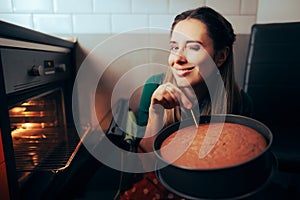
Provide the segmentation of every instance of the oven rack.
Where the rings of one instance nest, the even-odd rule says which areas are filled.
[[[38,135],[31,134],[30,136],[25,136],[15,139],[14,140],[14,152],[16,164],[16,170],[19,176],[19,181],[25,180],[30,172],[37,171],[50,171],[54,173],[57,173],[66,169],[71,163],[78,151],[85,137],[90,131],[90,127],[87,127],[82,138],[79,137],[75,130],[68,130],[67,138],[61,138],[57,137],[60,133],[52,129],[46,133]]]

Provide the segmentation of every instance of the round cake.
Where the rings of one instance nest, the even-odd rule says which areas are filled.
[[[202,169],[206,169],[221,168],[236,165],[252,159],[264,151],[267,145],[266,139],[260,133],[253,129],[243,125],[231,123],[212,123],[210,124],[200,124],[197,129],[196,126],[189,126],[175,132],[165,139],[162,144],[160,149],[161,155],[165,160],[175,165],[183,167]]]

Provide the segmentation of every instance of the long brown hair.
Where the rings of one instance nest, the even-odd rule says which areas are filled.
[[[200,7],[195,9],[186,11],[176,16],[173,23],[171,28],[170,35],[172,35],[174,29],[178,22],[187,19],[196,19],[200,21],[206,25],[209,37],[213,40],[214,51],[217,52],[225,48],[229,49],[227,60],[218,68],[223,81],[223,90],[216,91],[216,95],[225,97],[224,99],[220,98],[215,105],[212,105],[209,94],[203,101],[203,105],[200,111],[200,115],[220,114],[231,113],[240,114],[242,109],[241,97],[240,90],[236,82],[234,73],[233,52],[233,44],[235,40],[235,35],[231,24],[220,14],[214,10],[208,7]],[[166,125],[173,123],[181,118],[181,113],[178,107],[171,109],[165,109],[165,119]],[[172,70],[168,70],[164,79],[164,83],[169,82],[176,84],[176,82],[171,71]],[[220,108],[212,111],[212,106]],[[221,91],[225,91],[226,94],[217,94]]]

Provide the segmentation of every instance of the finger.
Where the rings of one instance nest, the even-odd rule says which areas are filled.
[[[180,102],[178,96],[176,95],[176,91],[173,91],[175,90],[170,87],[168,86],[167,85],[166,90],[168,93],[169,94],[165,96],[168,97],[168,96],[170,97],[169,100],[170,101],[175,105],[178,106],[180,105]]]
[[[168,92],[168,87],[170,87],[166,84],[162,84],[164,85],[160,85],[154,92],[152,96],[153,102],[154,103],[159,103],[165,100],[166,100],[170,99],[169,95],[170,96],[172,97],[172,93],[171,95],[169,91]]]
[[[184,92],[174,85],[170,83],[165,83],[167,84],[160,85],[157,89],[153,94],[152,99],[152,103],[155,104],[160,104],[166,108],[172,108],[178,105],[182,104],[185,108],[190,109],[192,108],[192,104],[190,100],[187,97]]]
[[[168,109],[173,108],[178,105],[179,105],[179,103],[175,95],[170,92],[167,87],[168,87],[168,84],[164,84],[160,86],[154,91],[154,92],[152,96],[152,104],[159,104],[163,106],[164,108]]]
[[[152,104],[159,104],[163,106],[164,108],[169,109],[174,107],[178,105],[179,105],[178,101],[175,96],[168,92],[169,91],[165,91],[161,94],[157,94],[153,96]]]

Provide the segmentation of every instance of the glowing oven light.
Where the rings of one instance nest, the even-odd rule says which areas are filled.
[[[25,106],[34,105],[30,102],[32,101],[27,101],[29,102],[25,102],[20,105]]]
[[[39,122],[41,123],[23,123],[21,126],[22,129],[30,129],[41,128],[45,128],[45,125],[47,125],[43,122]]]
[[[22,128],[27,129],[32,129],[34,126],[34,124],[30,123],[23,123],[22,126]]]
[[[24,123],[18,128],[17,128],[11,132],[11,133],[13,137],[15,136],[19,136],[23,134],[21,133],[27,133],[25,132],[29,129],[33,129],[34,125],[33,123]]]
[[[16,137],[29,138],[36,137],[34,136],[28,136],[23,134],[29,133],[28,132],[29,130],[40,129],[44,129],[46,125],[44,122],[40,122],[42,123],[23,123],[15,129],[11,131],[12,137],[14,138]],[[43,137],[44,139],[44,136]]]
[[[15,107],[11,109],[11,112],[16,113],[18,113],[26,111],[26,107]]]

